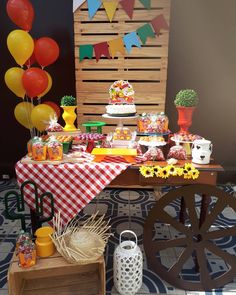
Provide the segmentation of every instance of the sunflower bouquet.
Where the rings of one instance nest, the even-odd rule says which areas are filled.
[[[185,180],[186,179],[197,179],[199,176],[199,170],[194,167],[191,163],[184,163],[186,164],[182,167],[175,167],[173,164],[162,167],[158,165],[152,166],[141,166],[139,170],[142,176],[146,177],[144,178],[154,177],[154,176],[166,179],[171,176],[183,176]]]

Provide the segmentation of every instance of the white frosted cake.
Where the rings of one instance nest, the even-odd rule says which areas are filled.
[[[111,116],[131,116],[136,114],[136,107],[134,103],[134,91],[132,87],[128,81],[118,80],[120,81],[115,81],[111,86],[109,90],[110,99],[109,100],[109,105],[106,106],[106,113]]]

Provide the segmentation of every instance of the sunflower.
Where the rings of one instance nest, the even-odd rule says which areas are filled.
[[[158,165],[156,165],[152,167],[154,173],[157,178],[159,175],[159,171],[161,167]]]
[[[178,176],[182,176],[183,174],[183,168],[178,167],[177,169],[176,167],[177,173]]]
[[[168,165],[166,168],[169,170],[169,174],[173,176],[177,176],[178,174],[178,168],[171,164],[172,165]]]
[[[193,163],[185,163],[184,168],[186,170],[189,172],[190,172],[194,169],[196,168],[191,164]]]
[[[169,170],[167,166],[162,168],[160,167],[158,176],[165,179],[169,177],[170,173],[169,172]]]
[[[198,169],[193,169],[192,172],[192,179],[197,179],[198,178],[200,173]]]
[[[139,170],[141,174],[142,175],[146,178],[153,177],[154,175],[153,168],[151,167],[145,166],[141,166]]]
[[[192,177],[191,173],[193,172],[187,170],[187,168],[186,170],[184,166],[183,171],[183,175],[184,179],[191,179]]]

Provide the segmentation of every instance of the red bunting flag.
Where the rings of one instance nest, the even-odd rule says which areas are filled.
[[[160,34],[160,30],[163,29],[168,30],[169,28],[169,27],[162,13],[161,15],[159,15],[151,21],[151,23],[155,32],[157,36]]]
[[[109,58],[110,58],[110,56],[108,44],[107,42],[102,42],[97,44],[96,45],[95,43],[94,48],[96,59],[97,63],[103,54],[105,56]]]
[[[133,16],[133,13],[135,0],[123,0],[121,1],[120,2],[120,3],[122,7],[130,18],[131,20]]]

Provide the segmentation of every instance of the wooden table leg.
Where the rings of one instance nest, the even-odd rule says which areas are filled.
[[[179,216],[179,222],[183,224],[185,224],[185,218],[186,206],[183,196],[181,199],[180,211]]]

